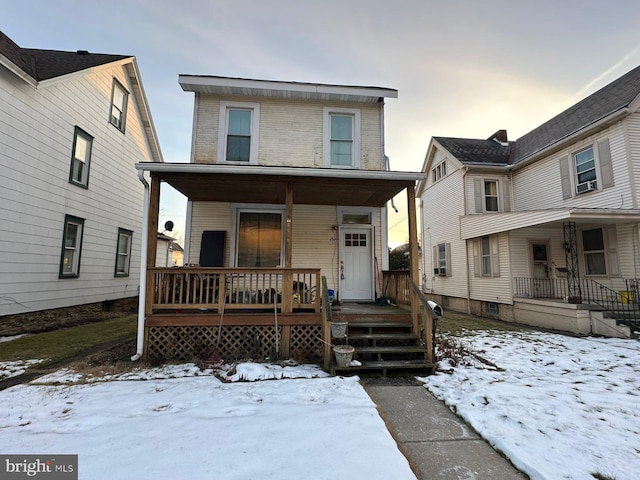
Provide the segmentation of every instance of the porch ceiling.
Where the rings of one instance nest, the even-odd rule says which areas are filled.
[[[558,225],[561,227],[563,222],[571,221],[580,224],[609,224],[640,223],[640,209],[577,208],[568,208],[564,209],[554,209],[472,215],[460,217],[461,240],[467,239],[530,227],[543,225],[548,226]]]
[[[147,170],[183,194],[192,201],[207,201],[285,204],[287,183],[292,185],[294,204],[339,205],[381,207],[393,197],[422,177],[422,173],[344,170],[307,168],[251,166],[188,164],[162,164],[140,163],[135,166],[140,170]]]

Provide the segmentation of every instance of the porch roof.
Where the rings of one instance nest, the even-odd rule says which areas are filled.
[[[294,203],[314,205],[339,205],[381,207],[403,190],[425,177],[423,172],[377,171],[322,168],[182,163],[162,163],[143,162],[135,164],[138,170],[147,171],[173,187],[192,201],[207,201],[284,204],[286,200],[286,188],[289,183],[292,187]]]
[[[640,209],[579,208],[560,208],[558,209],[550,209],[500,213],[468,215],[460,217],[460,232],[462,240],[540,225],[547,225],[569,221],[585,224],[590,223],[606,224],[635,223],[640,222]]]

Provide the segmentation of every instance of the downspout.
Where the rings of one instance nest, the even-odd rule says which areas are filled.
[[[139,169],[138,176],[144,187],[143,221],[142,232],[141,257],[140,266],[140,282],[139,291],[138,314],[137,343],[135,355],[131,357],[131,361],[135,362],[142,357],[144,346],[144,332],[146,293],[146,267],[148,244],[148,221],[150,197],[150,185],[144,177],[144,171]]]

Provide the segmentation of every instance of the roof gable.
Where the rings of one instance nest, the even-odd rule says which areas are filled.
[[[520,138],[516,142],[516,152],[514,160],[515,164],[554,144],[612,114],[629,106],[640,93],[640,65],[626,74],[610,83]]]
[[[486,140],[440,137],[433,138],[454,157],[464,165],[495,165],[504,166],[509,164],[513,142],[500,142],[493,139]]]
[[[87,69],[130,58],[130,55],[98,54],[81,50],[74,52],[51,50],[21,48],[0,30],[0,54],[30,77],[37,81],[42,81],[81,71]]]

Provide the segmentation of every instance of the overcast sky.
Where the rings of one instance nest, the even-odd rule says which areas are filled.
[[[507,129],[511,140],[519,137],[572,104],[640,64],[640,0],[272,0],[80,0],[0,0],[0,28],[21,47],[136,55],[165,162],[189,161],[193,103],[192,93],[183,92],[178,84],[178,74],[215,75],[261,79],[388,87],[399,90],[399,99],[386,99],[386,150],[393,170],[420,171],[431,136],[485,138],[499,129]],[[171,218],[179,227],[177,235],[182,235],[186,202],[181,196],[165,190],[162,197],[161,224]],[[397,245],[407,239],[405,194],[397,202],[400,212],[390,212],[390,244]]]

